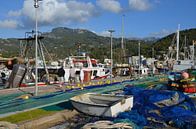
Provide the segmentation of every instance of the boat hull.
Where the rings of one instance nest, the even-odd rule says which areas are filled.
[[[74,108],[80,112],[84,113],[88,115],[94,116],[109,117],[115,117],[121,112],[123,112],[129,110],[133,107],[133,97],[131,96],[118,96],[103,94],[88,94],[90,93],[81,95],[71,98],[71,102]]]

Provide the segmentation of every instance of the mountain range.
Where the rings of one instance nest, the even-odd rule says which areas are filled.
[[[99,59],[103,61],[104,58],[110,58],[110,37],[106,37],[100,36],[88,30],[82,29],[72,29],[64,27],[59,27],[51,30],[51,32],[45,32],[40,35],[44,37],[41,41],[44,45],[48,52],[53,59],[54,60],[67,58],[70,55],[76,55],[80,52],[86,52],[92,57]],[[134,38],[125,38],[124,42],[126,49],[126,56],[130,56],[137,55],[138,51],[138,42],[141,42],[141,54],[148,57],[152,57],[152,46],[154,48],[156,55],[163,54],[160,52],[166,51],[171,43],[173,38],[175,34],[174,33],[160,39],[152,37],[140,39]],[[15,38],[10,38],[8,39],[0,39],[1,46],[0,50],[1,56],[6,57],[14,57],[20,55],[20,43],[27,43],[27,42],[23,40],[19,40]],[[118,62],[122,61],[123,56],[121,48],[121,38],[113,38],[113,49],[114,59]],[[180,41],[184,41],[183,40],[186,34],[188,41],[196,40],[196,29],[190,29],[188,30],[184,30],[180,32]],[[33,58],[34,54],[34,40],[31,44],[31,49],[29,52],[29,56]],[[28,44],[30,44],[29,40]]]

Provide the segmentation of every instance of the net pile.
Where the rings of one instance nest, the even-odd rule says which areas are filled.
[[[146,126],[156,128],[167,128],[172,127],[179,128],[183,128],[191,129],[196,128],[196,109],[194,104],[191,99],[187,96],[180,92],[165,90],[146,89],[138,87],[130,86],[128,86],[124,88],[124,94],[129,95],[134,95],[134,105],[131,111],[120,113],[115,121],[120,121],[131,122],[136,123],[137,127],[142,128]]]
[[[118,123],[114,123],[110,121],[96,121],[98,122],[90,123],[89,123],[83,126],[82,129],[133,129],[132,125],[129,123],[120,122]]]

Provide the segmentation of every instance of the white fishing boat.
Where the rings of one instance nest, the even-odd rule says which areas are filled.
[[[180,25],[179,23],[178,27],[176,35],[175,34],[176,39],[176,43],[175,45],[175,40],[169,48],[168,56],[167,58],[167,62],[169,63],[168,65],[173,67],[173,71],[177,72],[182,71],[188,69],[194,68],[195,66],[194,59],[195,61],[194,52],[195,54],[194,50],[195,52],[194,42],[193,45],[187,45],[187,40],[185,35],[184,44],[180,46]],[[183,46],[184,49],[182,50],[179,48],[181,47]],[[173,58],[174,55],[176,55],[176,59]]]
[[[110,117],[115,117],[121,112],[127,111],[131,109],[133,106],[133,96],[116,95],[108,94],[107,94],[88,93],[84,94],[73,97],[70,99],[72,104],[74,108],[80,112],[93,116]]]
[[[109,69],[104,67],[97,63],[99,62],[95,59],[90,58],[89,56],[84,53],[83,54],[82,56],[70,56],[67,58],[65,60],[63,65],[66,72],[65,73],[65,77],[64,77],[66,81],[68,81],[70,74],[70,65],[75,72],[76,80],[77,83],[77,77],[80,73],[80,71],[83,71],[84,73],[84,82],[88,82],[92,80],[96,80],[108,78],[111,76],[110,70]]]

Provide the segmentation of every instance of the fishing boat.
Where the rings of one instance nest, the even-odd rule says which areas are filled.
[[[87,81],[102,79],[109,78],[111,75],[109,68],[107,68],[103,66],[100,65],[96,59],[91,58],[87,55],[84,52],[82,56],[69,56],[64,62],[64,68],[66,68],[70,69],[70,67],[71,65],[74,70],[76,74],[76,77],[78,73],[79,74],[81,70],[84,71],[84,82],[89,82]],[[70,74],[68,70],[65,74],[65,80],[68,80]]]
[[[187,45],[187,40],[185,35],[184,43],[181,46],[182,47],[183,45],[184,50],[181,50],[180,48],[180,25],[178,25],[177,33],[176,34],[174,38],[175,39],[176,36],[176,42],[175,44],[175,40],[172,41],[174,41],[169,48],[168,57],[166,57],[167,59],[168,66],[172,67],[172,70],[176,72],[182,71],[188,69],[194,68],[195,67],[194,58],[195,60],[194,53],[195,53],[194,50],[194,42],[193,45]],[[176,59],[173,58],[174,55],[176,55]]]
[[[84,82],[89,82],[87,81],[93,80],[109,78],[111,75],[109,68],[105,67],[104,64],[102,64],[98,63],[98,60],[93,58],[89,58],[91,57],[85,54],[87,53],[82,53],[82,55],[72,56],[70,56],[66,58],[63,60],[59,60],[59,62],[55,62],[53,65],[49,66],[47,64],[47,69],[49,74],[57,74],[58,69],[62,67],[63,66],[65,73],[64,78],[65,82],[68,82],[69,80],[70,72],[70,68],[72,68],[75,72],[76,79],[79,74],[80,74],[80,71],[83,71],[84,73]],[[42,66],[44,66],[44,62],[41,62],[39,67],[38,67],[40,75],[40,80],[44,80],[41,78],[47,75],[45,68]]]
[[[85,94],[83,94],[73,97],[70,99],[72,104],[74,108],[80,112],[87,114],[87,115],[105,117],[115,117],[121,112],[127,111],[131,109],[133,106],[133,96],[116,95],[108,94],[107,94],[87,93]]]

